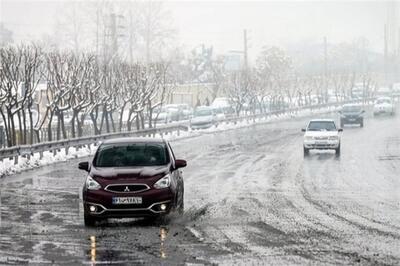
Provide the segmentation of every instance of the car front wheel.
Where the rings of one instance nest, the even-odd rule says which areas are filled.
[[[179,214],[183,214],[184,210],[184,190],[182,187],[179,192],[178,191],[176,206],[176,210],[178,213]]]
[[[341,145],[339,144],[338,148],[335,149],[336,155],[336,156],[340,156],[341,150]]]
[[[89,215],[85,212],[84,215],[84,222],[85,226],[92,227],[95,225],[97,219]]]

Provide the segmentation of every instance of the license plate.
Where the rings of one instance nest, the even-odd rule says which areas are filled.
[[[327,141],[317,141],[316,144],[319,145],[323,145],[327,144]]]
[[[142,204],[142,197],[113,197],[112,199],[112,203],[115,204]]]

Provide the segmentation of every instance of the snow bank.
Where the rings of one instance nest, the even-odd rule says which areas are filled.
[[[39,154],[34,154],[30,159],[23,157],[19,157],[17,164],[14,164],[14,159],[3,159],[0,163],[0,177],[13,174],[18,173],[22,171],[31,169],[47,165],[58,162],[66,161],[70,159],[78,158],[93,155],[97,148],[94,144],[89,147],[82,147],[79,149],[69,148],[67,155],[64,148],[60,149],[56,154],[48,151],[43,153],[43,157],[41,159]]]
[[[231,122],[223,122],[218,125],[207,129],[180,131],[179,135],[175,132],[168,134],[162,136],[164,139],[171,140],[178,140],[197,136],[204,134],[230,130],[247,127],[251,125],[257,124],[270,123],[276,121],[308,116],[336,111],[340,107],[327,107],[325,108],[312,110],[306,109],[299,111],[274,115],[252,119],[244,119],[235,123]],[[14,164],[14,159],[4,159],[0,163],[0,177],[17,173],[22,171],[39,167],[76,158],[86,157],[94,154],[97,148],[93,143],[90,147],[83,147],[79,149],[69,148],[67,155],[64,148],[60,149],[54,156],[53,152],[43,152],[43,158],[40,158],[39,154],[36,154],[28,159],[21,156],[18,160],[18,164]],[[155,137],[161,137],[160,134],[156,134]]]

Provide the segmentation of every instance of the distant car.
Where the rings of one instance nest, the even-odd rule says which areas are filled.
[[[395,113],[395,107],[391,98],[389,97],[381,97],[377,99],[374,104],[373,111],[374,116],[385,114],[394,115]]]
[[[377,89],[375,93],[375,96],[380,97],[386,97],[384,96],[388,97],[391,96],[392,92],[392,90],[390,88],[386,87],[381,87]]]
[[[178,121],[179,119],[179,114],[178,109],[170,106],[165,106],[163,107],[159,107],[154,109],[152,113],[152,120],[155,122],[160,123],[158,122],[165,123],[169,123],[173,121]]]
[[[186,166],[186,161],[176,159],[169,143],[163,139],[141,138],[122,138],[105,141],[100,145],[91,163],[87,162],[79,162],[79,169],[89,172],[83,188],[84,222],[86,226],[93,226],[98,221],[110,218],[141,217],[161,217],[173,211],[182,212],[184,207],[184,184],[180,169]]]
[[[183,116],[183,112],[180,108],[179,105],[175,104],[167,104],[169,105],[165,105],[165,107],[167,110],[171,119],[171,121],[177,121],[181,120]]]
[[[224,109],[218,108],[213,108],[213,110],[216,116],[216,120],[219,122],[226,119],[226,116],[223,110]]]
[[[193,116],[190,120],[190,127],[193,129],[200,129],[209,128],[215,125],[215,126],[219,125],[213,108],[209,106],[200,106],[195,109]]]
[[[187,120],[188,118],[189,120],[193,113],[193,110],[191,106],[187,104],[178,104],[176,105],[179,110],[180,114],[181,115],[180,120],[183,119]]]
[[[330,119],[315,119],[310,121],[305,129],[301,130],[306,133],[304,135],[303,146],[304,156],[308,155],[310,150],[314,149],[321,150],[327,150],[332,149],[336,151],[336,155],[340,155],[341,145],[341,138],[339,133],[343,130],[337,128],[334,120]]]
[[[216,99],[212,102],[211,107],[215,109],[219,109],[223,111],[224,114],[230,114],[234,113],[234,110],[232,106],[229,98],[223,97],[217,97],[219,98],[214,98]]]
[[[400,83],[394,83],[392,86],[392,96],[397,98],[400,97]]]
[[[340,126],[342,127],[346,124],[359,124],[361,128],[364,124],[364,119],[363,115],[365,112],[362,108],[362,106],[357,104],[345,104],[339,112],[340,114]]]

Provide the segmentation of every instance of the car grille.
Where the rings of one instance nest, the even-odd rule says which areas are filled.
[[[115,185],[110,185],[106,186],[105,190],[108,191],[118,193],[136,193],[145,191],[150,189],[148,185],[144,184],[117,184]]]
[[[328,140],[328,137],[324,137],[326,136],[322,137],[314,137],[315,140]]]

